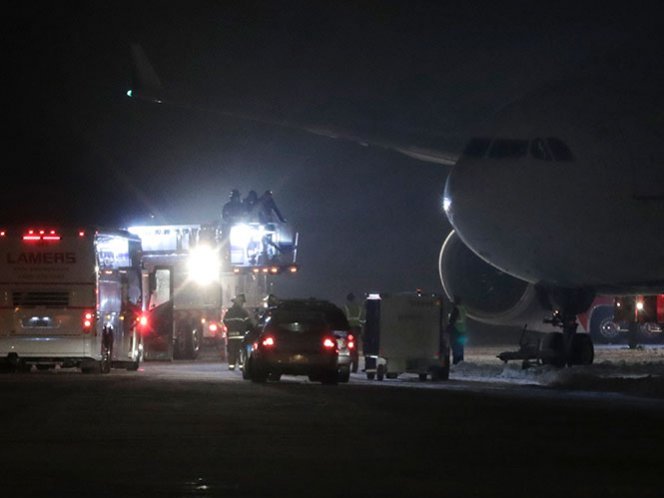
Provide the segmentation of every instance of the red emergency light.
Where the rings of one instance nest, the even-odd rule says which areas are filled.
[[[23,236],[23,240],[31,242],[40,241],[59,241],[61,238],[59,234],[54,230],[37,229],[39,230],[29,229]]]

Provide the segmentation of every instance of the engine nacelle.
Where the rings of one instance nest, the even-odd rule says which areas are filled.
[[[467,247],[453,230],[444,241],[439,258],[439,272],[445,294],[451,300],[455,295],[462,297],[470,318],[487,324],[524,327],[527,323],[528,329],[546,331],[555,330],[552,326],[544,323],[542,319],[551,314],[551,310],[534,285],[506,274],[487,263],[480,258]]]

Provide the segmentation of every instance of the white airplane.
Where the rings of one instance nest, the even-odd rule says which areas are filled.
[[[577,334],[577,315],[588,310],[596,296],[664,292],[664,100],[661,96],[662,64],[645,62],[625,74],[587,71],[572,81],[553,84],[503,109],[469,140],[462,153],[357,135],[329,127],[302,126],[273,119],[221,111],[223,115],[305,130],[320,135],[389,148],[419,160],[452,166],[444,188],[444,209],[453,228],[442,246],[439,262],[440,280],[448,297],[461,296],[472,318],[490,324],[507,325],[542,324],[544,315],[554,313],[549,325],[561,331],[552,364],[592,364],[594,347],[588,334]],[[137,79],[129,96],[178,105],[176,101],[165,98],[158,78],[140,46],[132,47]]]

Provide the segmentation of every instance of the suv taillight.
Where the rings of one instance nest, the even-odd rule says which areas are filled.
[[[262,346],[269,349],[275,347],[276,343],[276,342],[273,336],[266,336],[261,342]]]
[[[336,349],[337,345],[336,341],[333,337],[327,336],[323,338],[323,348],[326,350],[331,350]]]

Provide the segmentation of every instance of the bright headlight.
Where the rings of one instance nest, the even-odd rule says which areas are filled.
[[[208,284],[218,279],[220,267],[219,253],[210,247],[205,245],[201,245],[192,250],[189,257],[188,264],[189,275],[190,279],[202,285]]]

